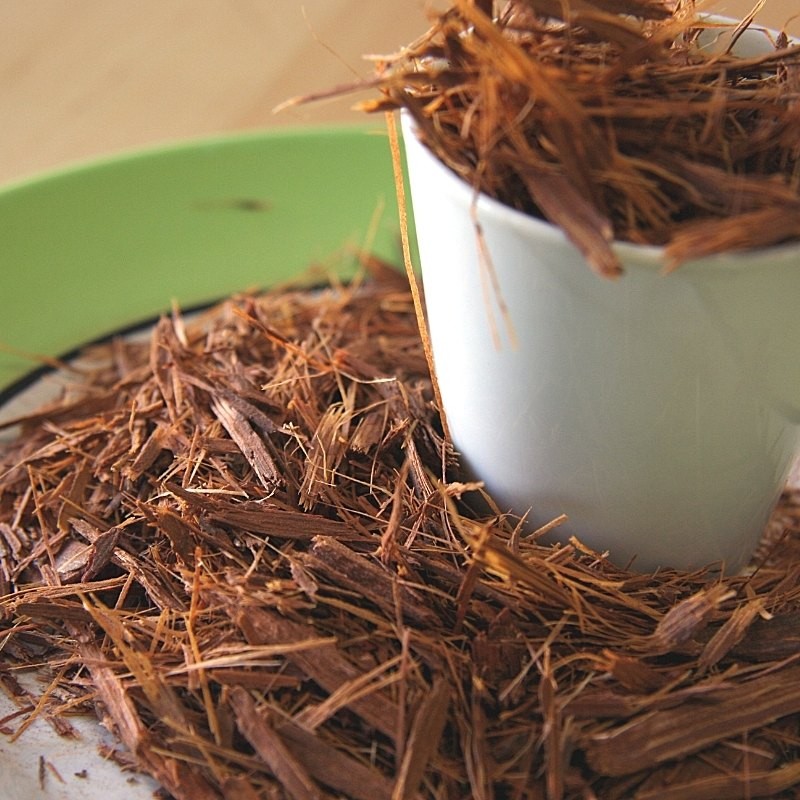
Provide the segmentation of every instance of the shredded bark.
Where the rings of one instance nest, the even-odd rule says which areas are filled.
[[[467,483],[443,433],[409,290],[373,259],[372,270],[383,277],[337,287],[235,296],[193,320],[175,313],[156,325],[148,342],[124,340],[93,350],[89,361],[76,363],[47,409],[32,409],[0,446],[0,685],[19,708],[0,722],[8,749],[25,745],[19,734],[38,717],[70,736],[69,714],[92,713],[120,739],[120,759],[151,775],[177,800],[476,798],[640,798],[793,797],[800,786],[800,623],[800,489],[788,486],[748,573],[731,577],[716,569],[643,575],[622,569],[575,541],[550,546],[520,534],[516,518],[494,515],[479,484]],[[42,680],[38,696],[16,680],[25,671]]]
[[[405,109],[413,118],[420,138],[442,162],[476,189],[526,213],[546,219],[562,229],[596,272],[611,278],[622,271],[613,241],[665,246],[665,267],[674,268],[685,261],[719,253],[767,247],[800,239],[800,47],[781,32],[773,41],[763,36],[764,55],[739,54],[734,46],[749,27],[756,31],[755,12],[738,24],[709,20],[695,11],[695,0],[510,0],[505,2],[459,0],[433,15],[429,31],[397,53],[375,58],[374,76],[367,82],[332,89],[327,95],[368,90],[372,97],[359,105],[366,112]],[[289,102],[309,102],[326,94],[322,92]]]

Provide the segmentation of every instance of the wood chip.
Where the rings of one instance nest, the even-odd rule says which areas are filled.
[[[289,290],[230,298],[194,321],[167,319],[155,327],[149,341],[116,343],[92,352],[94,366],[45,412],[32,410],[16,439],[4,439],[0,451],[0,684],[19,710],[0,721],[1,736],[18,736],[37,714],[69,734],[68,713],[91,712],[118,738],[114,759],[152,775],[175,800],[320,798],[387,799],[652,797],[791,796],[800,786],[800,689],[800,490],[788,486],[749,573],[721,578],[717,569],[642,575],[619,568],[575,541],[549,548],[519,533],[519,520],[486,512],[481,486],[470,483],[443,438],[411,296],[394,277],[311,291]],[[42,690],[23,690],[15,675],[35,670]],[[22,735],[4,750],[26,747]]]
[[[763,36],[763,55],[739,55],[724,43],[737,41],[748,28],[758,29],[752,13],[739,22],[704,18],[693,0],[508,0],[504,2],[457,0],[431,16],[429,31],[394,54],[374,58],[375,73],[362,83],[330,89],[327,96],[367,90],[372,97],[359,105],[369,113],[405,108],[416,124],[420,138],[446,166],[476,189],[510,206],[560,227],[597,273],[614,278],[622,271],[611,240],[665,246],[665,268],[714,254],[768,247],[800,239],[800,107],[797,102],[800,46],[781,33],[774,42]],[[319,92],[291,102],[311,102],[327,95]]]

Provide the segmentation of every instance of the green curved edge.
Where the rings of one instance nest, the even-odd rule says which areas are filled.
[[[280,131],[204,140],[126,155],[52,173],[0,190],[0,391],[40,365],[33,357],[55,357],[91,340],[162,313],[174,303],[186,308],[247,289],[267,287],[296,277],[315,262],[345,279],[355,271],[355,254],[361,247],[400,264],[399,229],[390,151],[385,129],[376,124],[369,128]]]

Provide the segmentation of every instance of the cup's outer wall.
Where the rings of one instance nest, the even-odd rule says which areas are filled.
[[[471,474],[482,480],[502,508],[529,514],[532,528],[565,512],[570,520],[555,536],[562,539],[572,534],[622,564],[634,557],[640,570],[662,567],[693,568],[722,560],[729,570],[739,570],[750,556],[782,488],[797,449],[800,396],[800,323],[796,309],[800,288],[798,248],[706,259],[663,276],[660,249],[619,245],[626,272],[616,282],[598,277],[558,229],[476,194],[419,143],[405,114],[403,121],[410,187],[436,371],[454,444]]]

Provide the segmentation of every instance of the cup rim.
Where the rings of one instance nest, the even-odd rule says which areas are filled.
[[[474,206],[476,213],[516,229],[526,236],[536,235],[540,240],[553,243],[567,244],[569,240],[563,230],[554,224],[514,208],[482,192],[476,192],[468,182],[444,164],[419,136],[412,115],[404,107],[400,110],[401,126],[404,138],[412,137],[430,164],[450,186],[451,193],[463,195],[466,191],[471,197],[469,203]],[[767,247],[726,251],[683,262],[676,272],[685,273],[695,268],[752,269],[756,266],[766,267],[785,263],[800,258],[800,239]],[[665,261],[664,257],[666,248],[662,245],[642,244],[615,239],[610,246],[628,270],[634,266],[663,269]],[[703,14],[702,18],[723,23],[737,23],[735,18],[714,14]],[[768,36],[777,32],[764,26],[756,26],[751,30]],[[792,37],[791,42],[796,45],[799,41]]]

